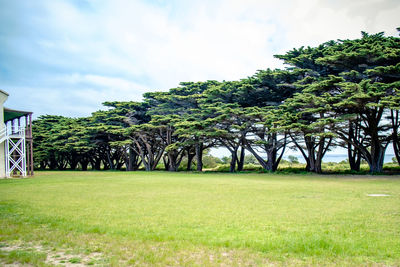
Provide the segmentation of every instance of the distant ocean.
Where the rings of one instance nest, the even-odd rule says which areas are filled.
[[[348,158],[347,154],[331,154],[327,153],[323,158],[323,162],[339,162],[347,159]],[[395,155],[390,153],[387,153],[385,156],[384,162],[387,163],[392,162],[392,158],[396,156]],[[298,158],[299,162],[304,163],[306,162],[301,154],[299,155],[295,154],[297,155],[292,155]],[[286,156],[283,158],[287,160],[289,158]]]
[[[334,150],[327,152],[323,159],[323,162],[339,162],[347,159],[348,157],[345,149],[337,148],[334,149]],[[217,147],[219,148],[212,148],[210,152],[211,155],[221,158],[225,156],[230,157],[230,153],[227,149],[222,147]],[[296,156],[300,163],[305,163],[305,161],[303,157],[298,151],[288,150],[287,150],[283,158],[287,160],[289,155]],[[388,147],[387,151],[386,152],[384,162],[387,163],[392,162],[392,158],[395,157],[392,147]],[[261,154],[264,158],[265,158],[265,154]],[[246,152],[246,155],[251,154],[248,152]]]

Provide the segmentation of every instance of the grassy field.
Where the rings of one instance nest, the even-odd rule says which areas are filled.
[[[261,265],[342,265],[400,266],[400,176],[359,176],[243,174],[141,172],[37,172],[35,178],[0,180],[0,264],[15,263],[39,266],[58,264],[77,264],[110,266],[137,265],[210,266]],[[389,196],[374,197],[369,194],[385,194]]]

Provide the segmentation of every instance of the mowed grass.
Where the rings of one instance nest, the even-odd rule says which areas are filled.
[[[87,264],[120,266],[125,265],[285,265],[400,265],[400,180],[398,176],[360,176],[245,174],[144,172],[37,172],[35,178],[0,180],[0,243],[9,250],[0,253],[3,262],[19,262],[9,247],[16,246],[21,250],[31,252],[36,246],[41,257],[35,256],[33,265],[48,264],[41,253],[53,254],[59,251],[76,256],[79,263],[95,252],[101,256],[95,260],[87,259]],[[367,194],[388,194],[384,197],[372,197]],[[23,263],[29,263],[29,256]]]

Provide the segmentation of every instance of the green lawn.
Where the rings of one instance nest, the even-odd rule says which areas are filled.
[[[49,265],[63,263],[78,263],[107,266],[136,265],[196,265],[200,266],[261,265],[400,265],[400,176],[341,176],[245,174],[139,172],[37,172],[35,178],[0,180],[0,264],[17,262],[34,265]],[[367,194],[386,194],[390,196],[372,197]]]

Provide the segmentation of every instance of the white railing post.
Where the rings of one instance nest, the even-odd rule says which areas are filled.
[[[6,177],[10,177],[11,176],[10,173],[10,165],[9,156],[10,158],[9,151],[9,140],[7,137],[5,140],[5,163],[6,173]]]

